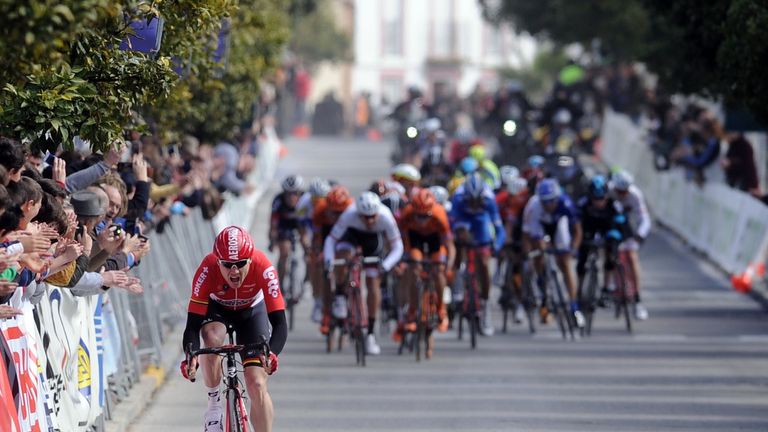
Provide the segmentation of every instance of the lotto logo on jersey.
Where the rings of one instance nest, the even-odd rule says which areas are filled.
[[[268,281],[267,284],[268,289],[267,293],[274,298],[277,298],[279,294],[279,281],[277,277],[277,273],[273,265],[264,270],[263,274],[263,278]]]
[[[228,258],[231,260],[237,260],[239,254],[240,230],[235,227],[231,227],[227,232],[227,240]]]

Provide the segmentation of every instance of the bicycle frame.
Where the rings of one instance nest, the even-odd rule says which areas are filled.
[[[549,305],[549,309],[554,312],[559,327],[562,335],[563,339],[567,339],[570,334],[570,339],[575,339],[574,329],[575,324],[567,307],[566,297],[559,279],[559,271],[555,259],[556,250],[550,248],[543,250],[535,250],[528,253],[528,258],[535,258],[543,254],[544,262],[544,272],[543,277],[546,290],[545,296]]]
[[[236,356],[249,348],[257,347],[262,357],[268,361],[270,353],[269,346],[265,338],[256,344],[248,345],[235,345],[234,340],[234,328],[227,324],[228,344],[218,347],[204,348],[188,353],[188,358],[203,355],[214,355],[221,356],[223,379],[225,386],[225,398],[227,402],[225,425],[225,432],[248,432],[248,413],[245,406],[245,398],[238,374],[237,361]]]
[[[335,286],[334,274],[333,269],[340,266],[348,266],[346,290],[348,310],[348,316],[345,321],[344,326],[345,331],[351,336],[355,343],[356,360],[358,365],[365,366],[365,349],[364,342],[366,330],[368,323],[367,310],[362,298],[361,281],[361,277],[363,265],[368,264],[378,264],[381,260],[377,257],[362,257],[358,254],[348,259],[334,259],[331,263],[331,287]],[[329,337],[332,337],[331,332],[329,332]]]
[[[465,286],[465,293],[462,305],[461,315],[459,320],[458,335],[460,341],[463,337],[463,321],[466,317],[469,325],[470,337],[470,345],[472,349],[476,349],[478,327],[479,311],[480,307],[477,270],[478,250],[479,246],[467,245],[466,258],[466,262],[461,264],[460,271],[465,272],[464,282]]]
[[[411,351],[415,351],[416,361],[420,361],[421,357],[421,346],[423,342],[426,354],[430,353],[430,339],[431,333],[437,323],[437,303],[436,299],[437,291],[433,282],[433,273],[446,264],[438,261],[431,261],[407,259],[402,261],[413,266],[423,266],[417,276],[415,282],[417,293],[416,315],[417,321],[417,328],[415,332],[411,331],[406,331],[402,339],[397,353],[401,355],[404,348],[408,344]]]
[[[288,317],[289,330],[293,330],[294,326],[294,307],[304,295],[304,283],[298,281],[298,258],[296,252],[296,248],[297,236],[295,232],[291,235],[291,251],[288,260],[288,272],[285,287],[283,287],[283,291],[286,302]]]

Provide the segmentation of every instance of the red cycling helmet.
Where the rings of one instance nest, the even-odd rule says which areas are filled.
[[[238,226],[228,226],[221,231],[216,238],[214,244],[213,252],[218,259],[228,261],[237,261],[251,258],[254,250],[254,244],[252,238],[246,230]]]

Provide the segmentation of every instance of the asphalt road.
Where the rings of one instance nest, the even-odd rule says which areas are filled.
[[[296,326],[280,359],[280,370],[269,383],[276,410],[275,431],[618,431],[679,430],[702,431],[768,430],[768,323],[765,312],[753,300],[730,291],[721,275],[714,273],[666,234],[653,234],[641,252],[645,273],[645,300],[651,319],[636,325],[635,334],[629,336],[607,311],[597,316],[592,338],[565,343],[551,325],[531,337],[522,326],[513,327],[508,333],[480,339],[474,352],[452,332],[439,335],[433,360],[416,363],[411,355],[397,356],[395,343],[381,336],[382,356],[369,359],[367,368],[357,368],[352,350],[326,354],[316,325],[309,321],[311,299],[301,303]],[[385,176],[388,168],[388,145],[337,139],[314,139],[289,143],[289,153],[279,169],[279,176],[296,171],[308,178],[317,175],[335,178],[357,192],[367,188],[373,178]],[[135,423],[132,431],[200,431],[206,402],[202,383],[190,384],[173,372],[148,409]],[[261,247],[265,246],[270,197],[262,201],[253,232]],[[500,329],[500,312],[494,316]]]

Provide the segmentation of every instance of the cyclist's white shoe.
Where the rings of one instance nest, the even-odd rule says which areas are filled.
[[[207,410],[204,417],[204,432],[223,432],[223,408],[219,405],[210,405]]]
[[[346,319],[348,311],[346,297],[341,295],[336,295],[333,301],[332,306],[332,315],[337,319]]]
[[[379,355],[381,351],[380,346],[377,344],[376,339],[374,334],[368,334],[365,341],[365,345],[366,353],[370,355]]]
[[[486,301],[484,305],[481,322],[481,328],[480,330],[482,335],[487,336],[492,336],[494,333],[494,329],[491,317],[491,302]]]
[[[634,308],[634,314],[636,319],[639,320],[647,320],[649,315],[647,310],[644,306],[643,304],[638,302],[639,303],[635,303]]]
[[[575,310],[573,313],[576,325],[579,329],[585,327],[586,322],[585,318],[583,314],[580,310]]]
[[[522,323],[525,318],[525,312],[524,308],[521,304],[517,304],[515,308],[514,315],[514,322],[517,324]]]
[[[322,301],[319,299],[315,299],[313,308],[311,316],[311,320],[316,323],[320,323],[322,319]]]

